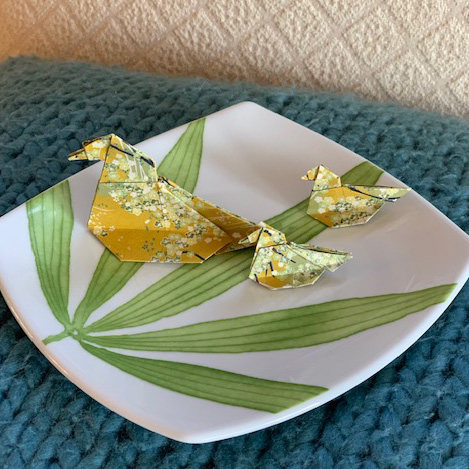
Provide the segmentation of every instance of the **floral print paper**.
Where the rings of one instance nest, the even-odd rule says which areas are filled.
[[[364,186],[341,184],[340,177],[321,165],[307,172],[301,179],[306,180],[312,180],[314,183],[307,211],[310,216],[332,228],[364,224],[383,206],[386,201],[394,202],[407,193],[410,188],[396,188],[380,186]]]
[[[250,279],[270,289],[293,288],[314,284],[325,270],[334,271],[352,257],[349,253],[319,247],[307,244],[299,244],[292,242],[288,242],[284,234],[264,223],[260,223],[262,228],[250,234],[246,239],[241,240],[241,243],[250,243],[257,241],[256,249],[249,276]]]
[[[122,261],[143,262],[200,263],[216,253],[225,252],[246,247],[239,244],[239,240],[260,227],[256,224],[193,195],[172,182],[157,174],[155,163],[150,158],[115,135],[111,134],[84,143],[82,149],[69,155],[70,160],[86,159],[91,160],[104,160],[104,165],[93,203],[87,227],[102,243]]]

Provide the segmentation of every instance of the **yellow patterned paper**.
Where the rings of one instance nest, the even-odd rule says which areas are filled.
[[[312,217],[332,228],[363,224],[367,222],[386,202],[394,202],[407,193],[410,188],[396,188],[381,186],[365,186],[341,184],[340,177],[321,165],[307,172],[301,179],[315,181],[309,202],[307,213]]]
[[[264,223],[261,223],[261,228],[242,240],[241,244],[257,242],[254,258],[251,267],[249,278],[270,289],[294,288],[314,284],[325,270],[334,271],[352,257],[348,252],[332,250],[307,244],[299,244],[292,242],[288,242],[284,234]]]
[[[212,204],[186,191],[174,183],[157,174],[156,166],[153,160],[112,133],[111,135],[84,142],[82,149],[69,155],[69,160],[104,160],[104,165],[93,203],[87,227],[102,243],[122,261],[143,262],[167,262],[200,263],[216,253],[225,252],[245,247],[239,245],[239,240],[258,228],[256,224]]]

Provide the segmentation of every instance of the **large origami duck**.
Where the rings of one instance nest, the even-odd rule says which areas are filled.
[[[313,187],[307,211],[309,215],[330,227],[341,227],[366,223],[386,202],[395,202],[409,191],[409,188],[396,188],[380,186],[366,186],[342,184],[340,177],[321,164],[307,172],[301,179],[314,181]]]
[[[83,142],[83,148],[69,155],[69,160],[104,160],[104,165],[94,199],[88,223],[88,227],[101,242],[122,261],[143,262],[167,262],[200,263],[214,254],[235,250],[248,246],[239,244],[239,240],[247,236],[260,226],[191,194],[174,183],[157,174],[156,166],[152,159],[114,134]]]
[[[325,270],[334,271],[352,257],[350,253],[323,248],[307,244],[299,244],[287,241],[285,234],[264,223],[260,223],[261,228],[253,232],[246,238],[240,241],[241,244],[249,245],[255,242],[257,243],[249,277],[256,282],[270,289],[293,288],[314,284]]]

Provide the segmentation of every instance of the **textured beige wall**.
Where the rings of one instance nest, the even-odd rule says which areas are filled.
[[[119,64],[131,69],[176,75],[197,75],[226,80],[248,80],[264,84],[297,86],[325,90],[351,91],[368,98],[396,102],[469,117],[469,0],[137,0],[0,0],[0,59],[10,55],[38,55],[44,57],[84,59],[106,64]]]

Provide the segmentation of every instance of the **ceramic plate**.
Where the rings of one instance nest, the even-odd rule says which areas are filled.
[[[414,343],[442,314],[469,276],[469,237],[414,191],[395,204],[386,204],[368,224],[342,229],[330,229],[305,214],[312,183],[299,180],[308,169],[322,163],[351,183],[399,186],[403,184],[357,155],[326,138],[254,104],[242,103],[141,143],[138,147],[160,163],[160,172],[197,195],[255,221],[264,220],[285,232],[291,240],[352,252],[354,258],[334,273],[325,273],[313,287],[270,291],[247,279],[252,253],[251,249],[214,257],[199,265],[137,264],[118,262],[85,227],[101,168],[99,162],[0,218],[0,287],[14,315],[41,352],[70,380],[103,405],[146,428],[183,442],[199,443],[223,439],[257,430],[286,420],[324,404],[370,377]]]

